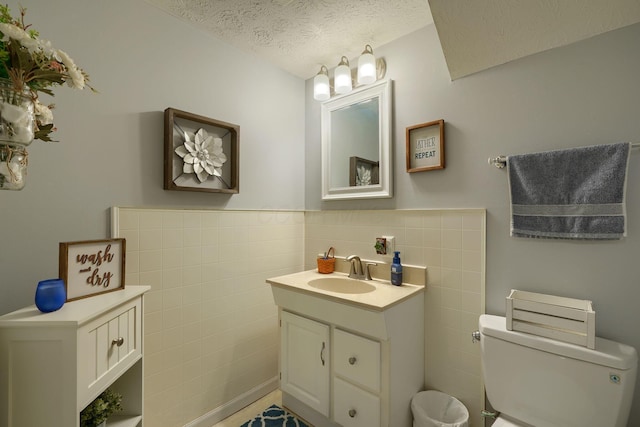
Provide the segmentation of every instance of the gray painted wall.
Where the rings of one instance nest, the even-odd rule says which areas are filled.
[[[250,209],[406,209],[483,207],[487,209],[487,312],[504,314],[504,298],[512,287],[594,300],[599,335],[640,347],[640,310],[635,306],[640,299],[639,269],[634,259],[640,252],[640,192],[635,184],[640,182],[640,152],[631,153],[628,195],[629,237],[623,241],[604,243],[518,240],[508,237],[508,201],[506,173],[486,165],[487,157],[628,140],[640,140],[638,113],[640,62],[640,24],[562,48],[545,52],[451,82],[433,25],[375,51],[387,59],[388,77],[394,80],[395,198],[383,200],[320,202],[320,105],[312,100],[311,81],[303,81],[190,27],[139,0],[94,1],[65,0],[64,5],[46,0],[26,0],[19,2],[29,9],[27,18],[42,35],[67,52],[89,72],[98,95],[61,88],[55,95],[58,144],[33,143],[30,148],[28,184],[21,192],[0,192],[0,223],[4,224],[0,249],[0,314],[31,303],[36,281],[57,276],[58,242],[108,237],[108,207],[115,205]],[[163,109],[173,107],[241,125],[240,194],[231,196],[163,191],[162,187]],[[446,119],[446,170],[407,174],[404,168],[404,131],[407,126],[441,118]],[[640,425],[640,395],[638,391],[629,425]],[[18,2],[9,5],[17,13]]]
[[[22,0],[8,3],[15,15],[19,15],[19,3],[28,9],[26,20],[56,47],[65,51],[90,74],[92,84],[101,93],[79,92],[63,86],[56,91],[54,116],[58,143],[47,144],[36,140],[29,148],[29,168],[25,190],[0,192],[0,222],[3,226],[0,247],[0,314],[32,303],[36,281],[58,276],[58,242],[108,238],[108,211],[111,206],[137,206],[248,209],[304,209],[304,81],[195,29],[140,0],[67,0],[60,2],[45,0]],[[224,195],[163,190],[163,112],[168,106],[240,125],[240,194]]]
[[[506,296],[511,288],[593,300],[597,316],[597,335],[640,347],[640,311],[637,306],[640,301],[640,150],[632,151],[629,167],[627,200],[628,216],[628,239],[611,242],[576,242],[509,238],[509,202],[506,170],[499,170],[486,164],[489,157],[624,141],[640,141],[640,121],[638,117],[640,94],[640,25],[634,25],[568,46],[538,54],[451,82],[434,27],[430,26],[374,51],[387,60],[388,77],[394,80],[394,199],[321,202],[319,163],[311,161],[320,156],[319,104],[312,99],[311,81],[307,81],[306,137],[307,177],[305,198],[307,209],[393,209],[482,207],[487,209],[487,255],[486,302],[487,312],[504,315]],[[445,119],[446,169],[412,174],[405,173],[405,127],[437,119]],[[630,425],[640,425],[640,390],[636,390]]]

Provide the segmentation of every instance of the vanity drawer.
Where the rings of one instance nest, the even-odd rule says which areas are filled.
[[[357,384],[368,388],[379,393],[380,389],[381,364],[380,360],[380,343],[372,340],[337,329],[334,330],[334,365],[335,373]]]
[[[141,356],[141,319],[142,301],[140,297],[112,310],[82,326],[78,331],[78,378],[80,394],[80,402],[89,403],[101,391],[103,387],[123,372]]]
[[[338,378],[334,378],[334,420],[339,424],[345,427],[380,427],[380,398],[353,385]]]

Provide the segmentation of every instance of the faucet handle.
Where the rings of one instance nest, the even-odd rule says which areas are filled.
[[[367,262],[364,274],[365,276],[365,280],[372,280],[372,278],[370,272],[370,267],[372,266],[376,266],[379,264],[371,262]]]

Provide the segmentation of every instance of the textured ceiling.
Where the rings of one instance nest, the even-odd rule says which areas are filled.
[[[376,48],[425,26],[433,22],[427,0],[145,0],[151,4],[210,33],[214,36],[242,50],[251,52],[289,72],[304,79],[312,77],[317,73],[321,65],[325,65],[330,69],[336,66],[343,55],[351,59],[356,58],[361,54],[366,44]]]
[[[144,0],[160,9],[187,22],[240,49],[258,56],[295,75],[305,79],[312,78],[323,64],[333,69],[344,55],[353,60],[359,56],[367,43],[376,48],[434,22],[452,80],[532,54],[568,44],[640,21],[640,0]]]

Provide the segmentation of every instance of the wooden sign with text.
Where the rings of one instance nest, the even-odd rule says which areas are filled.
[[[113,291],[124,289],[125,257],[126,242],[124,238],[73,242],[60,242],[59,247],[59,276],[65,283],[67,295],[66,301],[71,301]]]
[[[445,169],[444,142],[444,120],[438,120],[413,126],[406,128],[406,169],[409,173],[441,169]]]

